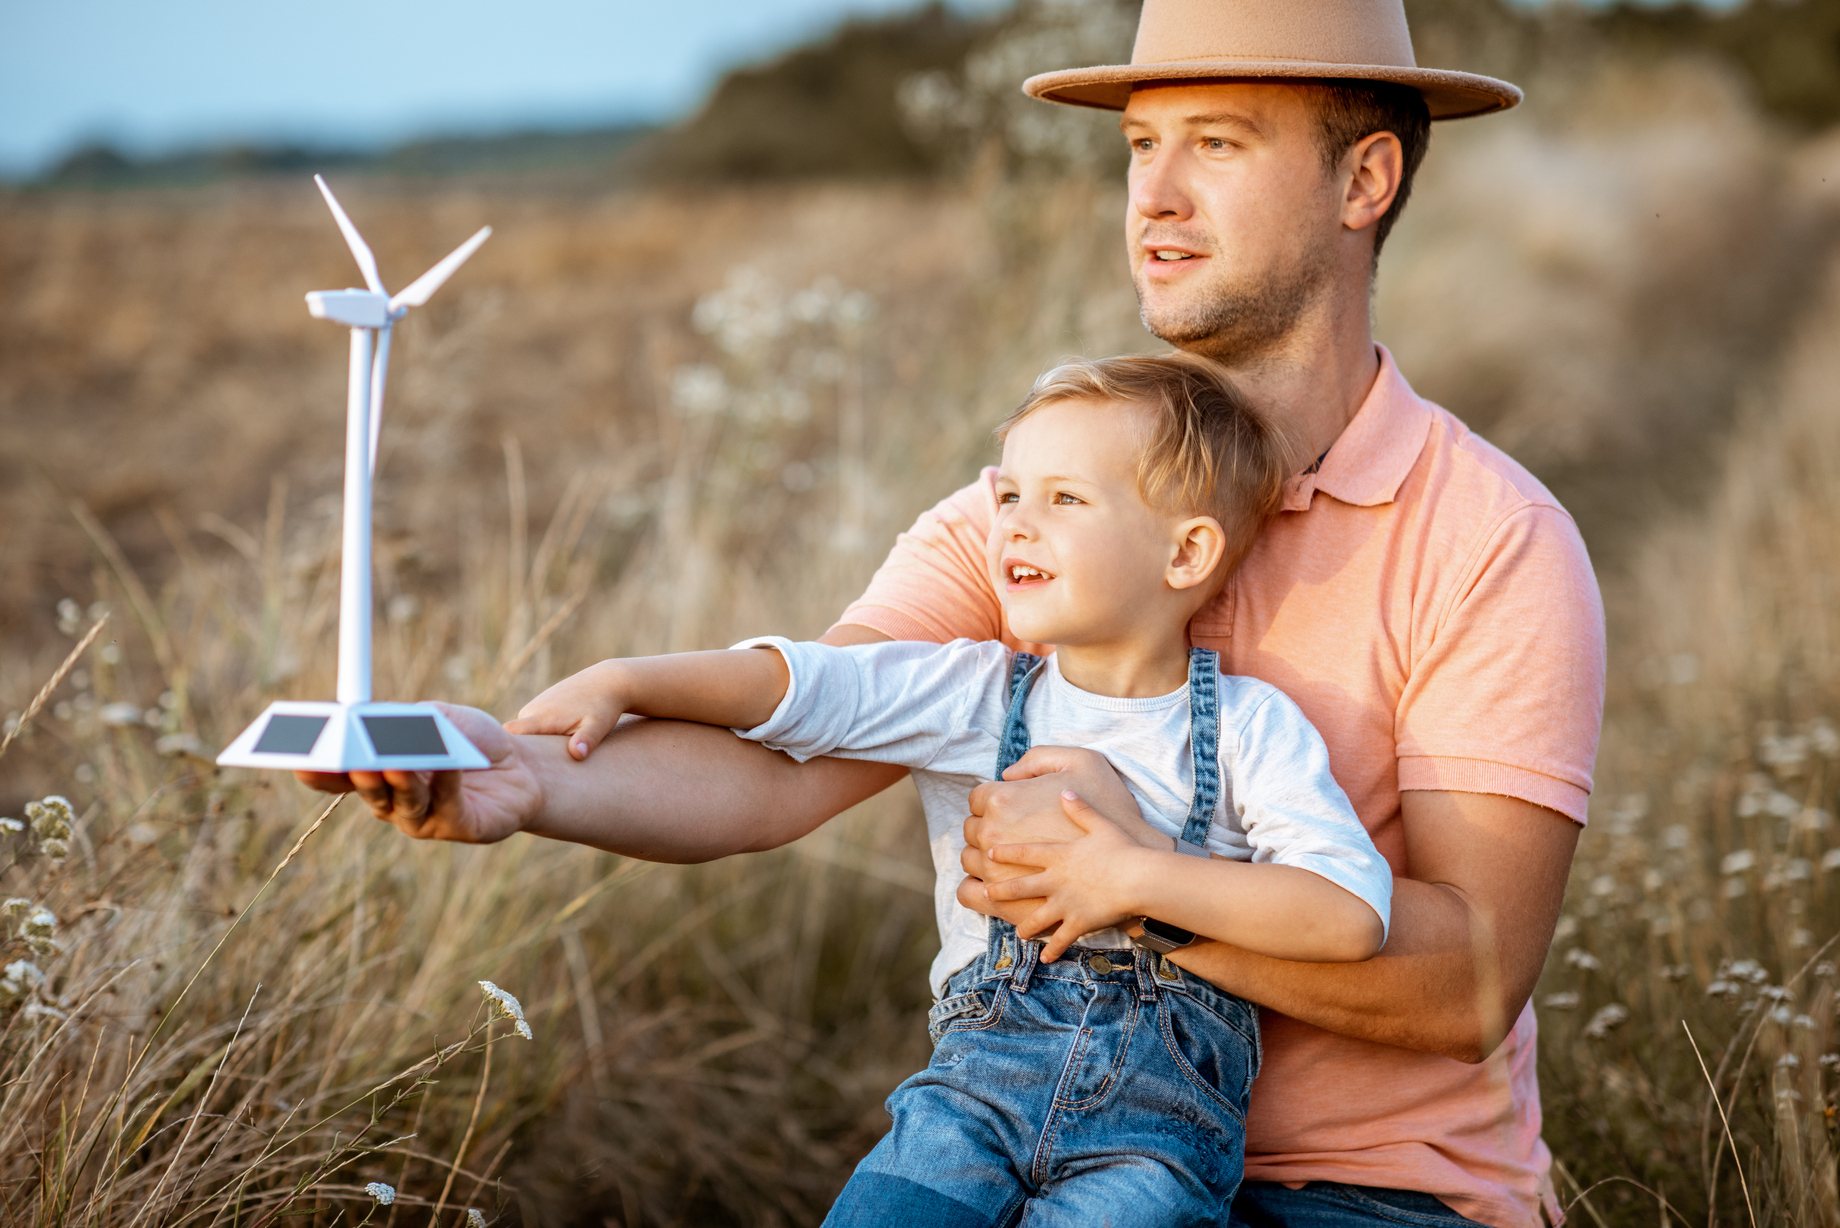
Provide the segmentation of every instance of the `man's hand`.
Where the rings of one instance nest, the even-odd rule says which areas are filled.
[[[1053,929],[1040,958],[1053,963],[1079,936],[1126,923],[1136,916],[1132,903],[1115,888],[1130,877],[1124,864],[1145,849],[1069,789],[1060,794],[1061,813],[1080,834],[1072,840],[990,846],[984,854],[987,863],[1022,873],[1000,881],[986,880],[987,899],[997,903],[1028,902],[1035,910],[1016,926],[1020,938],[1032,938]]]
[[[971,814],[964,827],[967,847],[960,860],[968,876],[960,885],[957,899],[969,909],[1018,923],[1026,921],[1041,904],[1040,900],[994,901],[986,895],[985,884],[1024,876],[1042,867],[991,862],[983,851],[995,845],[1040,844],[1078,839],[1085,832],[1065,814],[1060,794],[1071,790],[1132,839],[1148,848],[1170,847],[1170,840],[1143,821],[1136,801],[1104,756],[1084,748],[1045,746],[1033,748],[1004,773],[1004,780],[980,785],[970,795]]]
[[[625,703],[617,690],[615,662],[601,662],[556,683],[525,705],[514,720],[505,723],[504,730],[517,735],[566,735],[568,754],[580,762],[615,728],[625,710]]]
[[[300,782],[326,793],[358,792],[378,819],[390,823],[412,838],[490,844],[522,830],[525,823],[543,810],[543,795],[536,775],[521,753],[521,745],[487,713],[472,708],[435,704],[492,764],[488,771],[400,771],[336,773],[295,772]]]

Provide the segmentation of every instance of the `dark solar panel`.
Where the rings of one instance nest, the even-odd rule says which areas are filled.
[[[433,716],[423,715],[365,716],[361,718],[377,755],[384,756],[442,755],[448,752]]]
[[[311,752],[328,719],[322,716],[278,714],[271,717],[253,748],[255,753],[305,755]]]

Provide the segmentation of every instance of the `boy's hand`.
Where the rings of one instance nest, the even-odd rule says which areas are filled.
[[[568,754],[577,761],[583,760],[612,730],[625,712],[625,701],[619,693],[616,662],[607,661],[591,666],[549,687],[522,708],[516,719],[505,723],[504,728],[512,734],[565,735]]]
[[[986,850],[985,859],[996,865],[1039,867],[1034,873],[1001,881],[986,880],[987,897],[996,903],[1039,899],[1032,914],[1016,924],[1019,936],[1030,939],[1053,929],[1041,956],[1045,962],[1054,962],[1081,935],[1124,924],[1140,915],[1130,881],[1146,849],[1069,789],[1059,796],[1064,815],[1081,834],[1070,841],[998,845]]]

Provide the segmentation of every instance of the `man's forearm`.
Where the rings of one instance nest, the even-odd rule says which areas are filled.
[[[1395,878],[1390,935],[1382,952],[1365,962],[1324,964],[1271,959],[1219,943],[1200,943],[1171,957],[1176,963],[1224,989],[1333,1033],[1474,1062],[1494,1051],[1513,1023],[1504,1006],[1500,971],[1487,955],[1495,945],[1482,919],[1450,888]]]
[[[904,768],[826,758],[803,763],[712,726],[657,720],[627,720],[582,763],[569,758],[562,737],[521,737],[519,750],[538,779],[544,796],[540,812],[523,827],[527,832],[653,861],[688,863],[777,847],[803,836],[833,816],[902,778]]]

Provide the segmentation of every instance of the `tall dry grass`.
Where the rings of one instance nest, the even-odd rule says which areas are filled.
[[[58,792],[75,803],[71,835],[2,833],[9,963],[20,959],[0,1041],[10,1145],[0,1153],[0,1204],[7,1219],[48,1224],[250,1223],[302,1211],[319,1223],[489,1216],[543,1223],[811,1223],[882,1126],[881,1095],[925,1058],[923,969],[931,947],[930,872],[913,801],[903,788],[787,850],[698,868],[655,867],[518,838],[490,850],[409,845],[349,806],[331,811],[283,778],[211,769],[207,758],[271,697],[331,693],[343,339],[300,311],[299,292],[352,280],[345,255],[305,184],[0,202],[0,710],[21,711],[97,615],[110,622],[0,761],[0,811]],[[1817,952],[1840,927],[1830,875],[1832,668],[1831,307],[1818,290],[1832,215],[1819,151],[1773,132],[1707,70],[1664,67],[1654,80],[1589,81],[1516,115],[1442,133],[1379,283],[1379,331],[1422,387],[1512,445],[1581,508],[1617,612],[1612,713],[1596,813],[1540,1001],[1549,1136],[1575,1192],[1618,1177],[1665,1195],[1670,1218],[1831,1223],[1831,980]],[[341,186],[389,274],[399,281],[486,220],[498,236],[399,338],[386,417],[377,514],[378,694],[459,699],[505,714],[547,681],[601,655],[719,644],[762,629],[813,635],[862,584],[894,533],[988,456],[988,427],[1052,358],[1144,347],[1117,245],[1117,187],[972,179],[964,185],[548,194],[498,187]],[[1593,1188],[1575,1215],[1652,1223],[1656,1201],[1628,1184]],[[491,1022],[480,979],[520,998],[533,1038]],[[398,1190],[387,1209],[362,1191],[373,1181]]]

